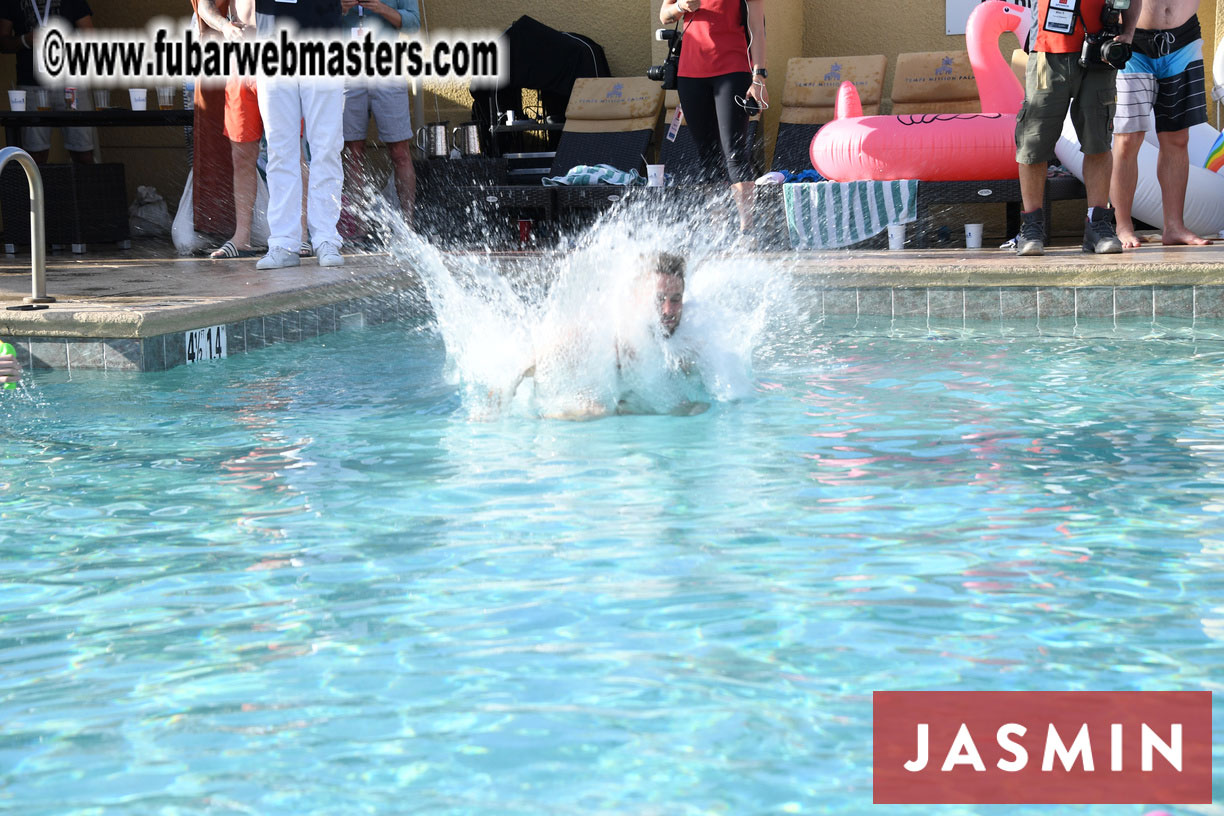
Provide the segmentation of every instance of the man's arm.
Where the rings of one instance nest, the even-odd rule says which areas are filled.
[[[228,41],[242,40],[243,25],[230,20],[219,11],[214,0],[199,0],[197,10],[200,19],[210,28],[220,33]]]
[[[1129,43],[1133,41],[1133,38],[1141,12],[1142,12],[1143,0],[1131,0],[1130,6],[1127,10],[1122,12],[1123,26],[1123,32],[1114,39]]]
[[[368,13],[376,14],[386,20],[391,26],[400,31],[415,30],[419,28],[419,14],[409,15],[398,7],[398,4],[393,6],[378,0],[359,0],[359,5]],[[407,27],[408,21],[415,18],[415,22],[411,29]]]

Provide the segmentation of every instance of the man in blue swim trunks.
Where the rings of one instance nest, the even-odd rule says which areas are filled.
[[[1198,0],[1147,0],[1142,6],[1133,42],[1134,54],[1117,78],[1117,106],[1114,127],[1112,189],[1118,236],[1124,247],[1138,247],[1141,243],[1136,234],[1132,218],[1132,207],[1137,181],[1137,159],[1150,114],[1155,114],[1155,128],[1159,144],[1157,175],[1162,194],[1163,226],[1163,245],[1201,245],[1209,243],[1186,228],[1183,219],[1189,164],[1187,149],[1189,127],[1208,121],[1200,27],[1196,14]]]

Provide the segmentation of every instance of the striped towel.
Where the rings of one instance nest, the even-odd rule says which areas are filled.
[[[795,249],[823,249],[845,247],[879,234],[890,224],[910,223],[916,219],[917,180],[897,180],[893,181],[872,181],[797,183],[784,185],[784,198],[791,244]]]
[[[641,185],[646,182],[635,170],[627,171],[622,171],[608,164],[590,165],[578,165],[570,169],[565,176],[550,177],[542,179],[543,186],[556,186],[560,185],[579,186],[588,186],[602,184],[620,186]]]

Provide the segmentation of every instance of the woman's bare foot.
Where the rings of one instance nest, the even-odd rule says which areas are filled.
[[[1118,228],[1117,235],[1122,244],[1123,248],[1136,248],[1141,246],[1143,242],[1141,238],[1137,235],[1133,229],[1128,229]]]
[[[1201,246],[1207,245],[1211,242],[1206,240],[1191,232],[1188,229],[1184,228],[1170,230],[1166,229],[1162,236],[1162,245],[1178,245]]]

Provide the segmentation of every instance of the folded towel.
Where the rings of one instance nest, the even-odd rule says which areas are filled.
[[[916,219],[916,197],[918,181],[914,180],[872,181],[800,183],[784,184],[783,191],[791,244],[795,249],[823,249],[845,247],[879,234],[890,224],[910,223]]]
[[[556,186],[560,185],[579,186],[588,186],[601,184],[619,186],[643,185],[646,181],[634,170],[626,172],[607,164],[600,164],[595,166],[581,165],[575,166],[568,171],[565,176],[547,177],[542,180],[543,186]]]

